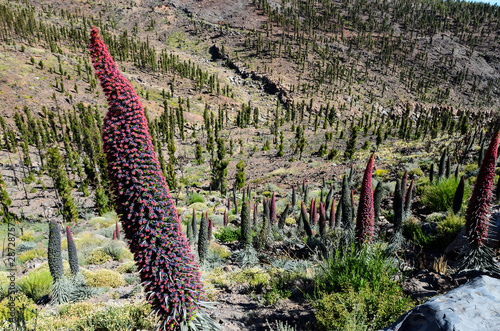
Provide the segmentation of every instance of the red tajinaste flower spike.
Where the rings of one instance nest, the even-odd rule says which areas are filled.
[[[108,100],[109,109],[103,122],[103,147],[108,163],[108,173],[115,196],[116,209],[122,223],[125,235],[140,271],[140,277],[153,310],[161,319],[160,329],[173,330],[191,321],[204,298],[203,286],[200,280],[199,268],[195,261],[187,240],[182,230],[173,201],[170,195],[153,147],[142,105],[134,90],[128,81],[119,71],[96,28],[92,28],[89,49],[95,71]],[[131,153],[127,149],[132,146],[139,146]],[[170,276],[161,275],[168,270]],[[116,235],[120,234],[117,227]]]
[[[466,216],[466,232],[470,245],[477,247],[481,247],[485,245],[485,241],[488,235],[489,223],[489,213],[493,195],[492,191],[494,183],[495,169],[497,161],[497,155],[500,137],[500,130],[493,135],[488,148],[484,156],[468,206]]]
[[[372,177],[374,158],[374,154],[372,154],[366,167],[361,188],[360,198],[357,213],[357,217],[355,231],[356,241],[361,244],[366,243],[371,243],[374,231],[374,222],[375,218],[374,211],[374,203],[372,185]]]

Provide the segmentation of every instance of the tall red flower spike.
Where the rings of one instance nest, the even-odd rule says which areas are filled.
[[[115,207],[123,226],[123,230],[140,272],[140,277],[153,311],[161,320],[159,330],[173,330],[192,321],[204,297],[203,287],[198,266],[182,229],[172,198],[169,192],[153,147],[142,105],[132,86],[117,68],[97,29],[94,27],[91,32],[89,49],[96,75],[99,79],[110,108],[103,121],[103,147],[108,163],[107,168],[115,198]]]
[[[374,222],[375,218],[374,213],[374,203],[372,185],[372,177],[374,158],[374,154],[372,154],[366,167],[361,188],[355,231],[356,241],[359,243],[371,243],[374,231]]]
[[[495,169],[497,161],[497,155],[500,137],[500,133],[498,130],[492,137],[489,146],[484,156],[468,206],[466,216],[466,232],[469,242],[472,246],[479,247],[484,246],[488,233],[489,223],[488,219],[490,206],[492,201],[492,191],[494,183]]]

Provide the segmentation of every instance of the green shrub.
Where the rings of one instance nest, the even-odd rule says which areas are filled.
[[[452,213],[448,213],[447,217],[439,222],[437,228],[438,235],[440,239],[441,247],[445,247],[449,245],[458,235],[465,224],[465,218],[458,215]]]
[[[204,203],[205,201],[204,196],[196,192],[193,192],[190,196],[189,198],[188,205],[190,205],[194,203]]]
[[[111,241],[109,242],[103,246],[102,251],[112,258],[114,260],[121,260],[124,255],[124,247],[122,242],[116,241]]]
[[[414,243],[421,246],[427,246],[433,242],[433,237],[425,235],[424,234],[421,227],[421,223],[417,220],[411,217],[409,220],[403,223],[403,235]]]
[[[408,174],[411,178],[411,176],[418,177],[423,177],[425,175],[421,168],[417,167],[410,170]]]
[[[88,264],[95,265],[100,265],[107,262],[113,258],[102,249],[104,248],[96,248],[86,257],[86,261]]]
[[[37,248],[37,243],[28,241],[22,241],[16,245],[16,250],[19,254],[20,253],[31,250]]]
[[[134,261],[128,261],[118,266],[117,271],[120,273],[131,273],[137,271],[137,266]]]
[[[339,249],[322,261],[315,277],[316,296],[311,300],[316,309],[316,316],[319,328],[326,330],[365,330],[372,325],[374,329],[379,329],[388,325],[403,313],[413,306],[411,300],[405,297],[399,284],[393,279],[400,272],[394,263],[384,257],[382,248],[373,246],[367,246],[358,251],[353,246],[341,254]]]
[[[21,291],[29,298],[36,302],[46,295],[50,295],[50,290],[53,280],[49,270],[43,269],[37,270],[31,272],[27,275],[20,279],[17,284]]]
[[[94,217],[88,222],[98,230],[102,228],[106,228],[111,226],[115,224],[117,219],[115,215],[105,215],[109,217],[102,216],[104,217]]]
[[[240,237],[241,229],[234,229],[228,226],[220,229],[218,232],[214,233],[215,238],[221,242],[224,243],[230,243],[240,239]]]
[[[10,280],[8,277],[10,273],[6,272],[0,271],[0,301],[6,296],[8,295],[9,286],[10,284]]]
[[[30,242],[35,241],[36,238],[35,235],[34,231],[28,230],[30,231],[25,231],[22,233],[24,234],[19,237],[20,240]]]
[[[86,248],[90,248],[95,247],[101,245],[102,241],[102,239],[96,236],[95,235],[94,233],[90,232],[85,232],[80,234],[78,238],[74,238],[75,244],[78,250],[80,250]]]
[[[94,287],[105,287],[105,286],[114,288],[122,286],[126,284],[122,276],[117,272],[112,270],[104,269],[100,269],[93,272],[87,271],[82,271],[83,274],[88,285]]]
[[[144,304],[133,304],[126,306],[114,306],[100,307],[90,312],[85,312],[80,319],[75,322],[72,329],[76,331],[116,331],[141,330],[151,330],[155,328],[155,320],[151,317],[147,317],[151,311],[150,305]]]
[[[33,259],[38,258],[47,257],[47,251],[44,249],[40,248],[36,248],[24,252],[19,255],[18,260],[22,263],[33,260]]]
[[[449,210],[452,206],[455,193],[457,187],[460,181],[453,176],[452,177],[445,179],[440,180],[434,183],[423,188],[422,193],[421,199],[421,203],[428,207],[434,211],[445,211]],[[470,188],[468,183],[466,181],[464,192],[464,203],[466,202],[470,192]]]
[[[18,292],[13,295],[14,308],[15,312],[13,315],[15,319],[19,321],[28,321],[35,317],[38,313],[38,310],[33,301],[29,298],[22,292]],[[10,304],[12,297],[5,297],[0,303],[0,321],[5,321],[12,317],[11,313]]]
[[[395,320],[403,313],[414,307],[410,299],[404,296],[401,288],[395,285],[391,282],[385,282],[382,287],[372,288],[367,284],[356,290],[351,287],[342,292],[337,292],[324,295],[315,305],[316,310],[315,314],[319,328],[332,331],[341,330],[357,330],[380,329],[385,327]]]

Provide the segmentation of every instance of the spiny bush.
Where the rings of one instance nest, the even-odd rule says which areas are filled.
[[[112,331],[141,330],[153,330],[156,322],[154,318],[148,316],[152,310],[147,304],[132,304],[132,305],[122,306],[111,306],[99,307],[90,311],[90,312],[83,309],[79,309],[83,313],[80,318],[73,323],[72,330],[91,331]]]
[[[240,234],[241,230],[239,229],[235,229],[228,227],[224,227],[214,234],[214,235],[216,239],[223,243],[230,243],[240,239]]]
[[[100,265],[105,263],[111,260],[112,258],[111,256],[106,253],[103,249],[103,248],[100,247],[95,249],[87,256],[86,257],[86,262],[91,265]]]
[[[450,209],[453,205],[456,190],[459,184],[459,180],[453,176],[448,178],[443,179],[436,182],[423,188],[423,191],[421,195],[421,203],[428,207],[433,211],[446,211]],[[467,182],[465,182],[464,193],[463,197],[465,199],[469,196],[470,190],[469,186]]]
[[[37,248],[26,251],[25,251],[18,256],[18,261],[22,263],[24,263],[28,261],[30,261],[36,258],[42,258],[47,256],[47,252],[45,249],[41,248]]]
[[[17,284],[20,290],[29,298],[36,302],[37,302],[43,297],[50,294],[50,291],[53,280],[49,270],[44,269],[33,271],[19,280]]]
[[[204,297],[199,270],[186,238],[182,231],[175,207],[169,192],[153,147],[144,110],[134,89],[125,77],[120,73],[96,28],[92,28],[89,48],[96,75],[99,79],[109,104],[109,110],[103,122],[103,148],[106,155],[108,172],[114,194],[116,210],[122,223],[125,235],[140,271],[140,277],[152,307],[153,314],[158,314],[161,319],[159,328],[171,330],[180,327],[186,327],[190,324],[199,324],[202,320],[208,324],[204,329],[219,329],[218,325],[199,309]]]
[[[122,273],[131,273],[137,271],[137,267],[134,261],[128,261],[124,263],[117,267],[117,272]]]
[[[88,285],[94,287],[102,287],[106,286],[115,288],[118,287],[123,286],[126,284],[121,274],[115,271],[106,269],[100,269],[92,272],[88,271],[82,272]]]
[[[15,321],[21,321],[25,322],[30,320],[34,318],[38,315],[38,309],[35,305],[34,302],[23,293],[22,292],[19,292],[12,294],[12,297],[7,297],[3,299],[0,303],[0,321],[6,321],[13,317]],[[11,302],[15,303],[14,304],[14,312],[10,311],[12,310]],[[10,324],[9,329],[15,330],[17,329]]]
[[[437,232],[442,242],[442,246],[447,246],[461,231],[465,224],[465,218],[456,214],[448,213],[445,219],[440,221],[437,226]]]
[[[320,328],[326,330],[356,330],[362,327],[371,325],[375,329],[379,329],[387,325],[413,306],[411,300],[405,297],[400,286],[393,278],[400,272],[391,260],[385,258],[382,249],[372,245],[368,245],[357,251],[354,246],[343,250],[337,249],[321,262],[315,276],[315,297],[310,299],[316,309],[316,317]]]
[[[125,248],[122,242],[115,241],[111,241],[107,243],[102,247],[102,250],[114,260],[116,261],[121,260],[124,255],[124,252]]]
[[[189,198],[188,205],[190,205],[194,203],[204,203],[205,201],[204,196],[196,192],[193,192],[190,196]]]
[[[37,243],[28,241],[22,241],[16,245],[16,249],[17,253],[21,253],[37,248]]]

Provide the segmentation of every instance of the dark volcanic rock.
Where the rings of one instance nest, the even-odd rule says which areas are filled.
[[[418,331],[468,331],[472,330],[491,331],[498,331],[500,324],[500,280],[498,279],[483,275],[443,295],[435,297],[423,304],[416,307],[401,317],[392,325],[384,330],[387,331],[401,331],[405,330]]]

